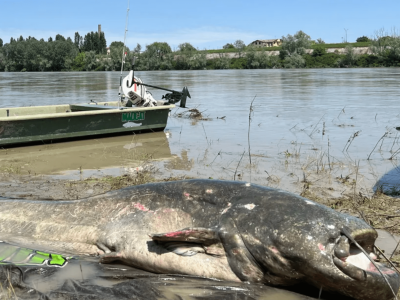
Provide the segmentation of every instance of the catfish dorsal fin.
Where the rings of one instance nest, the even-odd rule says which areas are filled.
[[[151,234],[150,236],[154,241],[163,242],[178,242],[176,241],[185,242],[190,242],[195,243],[202,244],[206,246],[221,242],[220,241],[219,236],[217,230],[208,228],[195,227],[193,228],[185,228],[177,231],[165,233],[157,234]]]

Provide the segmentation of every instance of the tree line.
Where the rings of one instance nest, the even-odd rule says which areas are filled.
[[[19,71],[52,71],[75,70],[86,70],[82,65],[93,66],[98,65],[97,59],[106,54],[106,40],[103,32],[100,34],[93,32],[86,34],[84,38],[76,31],[74,42],[70,37],[66,38],[59,34],[56,35],[54,39],[50,36],[47,41],[43,39],[38,40],[32,36],[25,39],[21,35],[18,39],[11,38],[9,43],[4,43],[0,37],[0,71],[8,71],[12,72]]]
[[[395,33],[389,34],[382,30],[376,33],[374,39],[363,36],[357,39],[357,42],[369,42],[369,48],[370,54],[357,54],[351,44],[346,44],[344,51],[327,54],[323,39],[312,41],[309,35],[301,31],[282,37],[282,45],[279,51],[279,55],[271,55],[267,48],[261,48],[253,46],[247,46],[240,40],[222,46],[225,52],[216,53],[212,59],[207,59],[208,50],[199,50],[189,43],[181,43],[174,52],[167,42],[155,42],[146,46],[144,51],[139,43],[132,51],[121,42],[114,42],[110,44],[109,54],[106,53],[106,41],[104,33],[90,32],[83,37],[76,31],[74,40],[57,35],[54,40],[50,38],[46,41],[36,39],[32,37],[15,39],[11,38],[9,43],[4,44],[0,38],[0,71],[105,71],[120,70],[124,59],[124,70],[130,70],[132,58],[136,57],[135,70],[191,70],[214,69],[250,69],[273,68],[316,68],[357,67],[379,67],[400,66],[400,36]],[[227,55],[228,50],[237,54],[233,58]]]

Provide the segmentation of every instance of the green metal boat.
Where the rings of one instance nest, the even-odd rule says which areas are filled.
[[[185,107],[186,98],[191,96],[185,86],[181,92],[145,84],[138,78],[133,76],[133,71],[122,81],[123,85],[122,90],[124,94],[120,94],[119,101],[103,102],[93,102],[85,104],[73,104],[25,107],[0,108],[0,147],[4,147],[32,143],[54,141],[62,139],[82,138],[105,135],[126,134],[163,130],[166,126],[170,110],[175,107],[176,102],[180,102],[180,107]],[[155,100],[145,87],[150,87],[169,91],[163,96],[163,100]]]
[[[4,108],[0,109],[0,146],[14,145],[17,144],[55,140],[68,138],[87,137],[115,134],[149,131],[158,131],[163,130],[166,126],[169,112],[171,108],[176,106],[172,104],[153,107],[118,107],[118,101],[93,104],[78,104],[26,107]]]

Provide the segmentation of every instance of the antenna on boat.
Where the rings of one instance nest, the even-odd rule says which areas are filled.
[[[125,50],[126,37],[128,29],[129,13],[129,4],[130,0],[128,0],[128,5],[126,18],[126,22],[124,36],[124,40],[122,56],[121,65],[120,81],[118,97],[119,99],[118,103],[118,107],[119,109],[122,99],[122,74],[124,66],[126,53]]]

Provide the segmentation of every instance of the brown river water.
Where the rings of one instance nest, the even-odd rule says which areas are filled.
[[[400,113],[398,109],[400,68],[377,68],[371,69],[262,70],[162,71],[135,72],[147,83],[172,89],[180,90],[186,85],[192,97],[187,103],[188,108],[198,108],[205,120],[198,121],[188,118],[183,109],[175,108],[171,113],[165,133],[154,133],[8,149],[0,151],[0,163],[3,167],[18,168],[23,172],[37,174],[48,174],[55,178],[75,178],[106,174],[118,175],[141,166],[153,158],[167,175],[185,175],[204,178],[239,179],[285,189],[295,192],[299,191],[299,181],[305,176],[328,168],[331,178],[357,175],[358,187],[364,194],[370,194],[377,181],[383,176],[393,184],[397,184],[397,160],[400,147],[396,127],[400,126]],[[117,98],[120,73],[116,72],[72,72],[68,73],[0,73],[0,107],[43,105],[113,100]],[[161,98],[162,91],[152,89],[155,98]]]
[[[331,189],[334,196],[344,192],[332,179],[349,176],[357,181],[357,191],[370,196],[377,183],[396,188],[399,182],[398,169],[399,135],[395,127],[400,126],[399,95],[400,68],[371,69],[262,70],[164,71],[135,72],[145,83],[177,90],[187,86],[192,97],[187,102],[188,108],[196,108],[204,115],[202,120],[191,119],[182,107],[173,109],[164,132],[101,138],[4,149],[0,149],[0,169],[18,170],[21,174],[39,174],[61,179],[78,179],[92,176],[119,175],[139,170],[150,163],[156,166],[165,177],[184,175],[198,178],[237,179],[285,189],[297,193],[301,191],[302,181],[305,177]],[[64,104],[116,100],[118,94],[119,72],[69,72],[65,73],[0,73],[0,107]],[[223,290],[226,299],[304,299],[300,296],[279,290],[267,291],[252,285],[235,285],[205,281],[199,284],[199,279],[152,279],[153,283],[166,299],[207,299]],[[161,98],[162,91],[152,89],[155,99]],[[318,291],[313,291],[312,296],[318,298]]]

